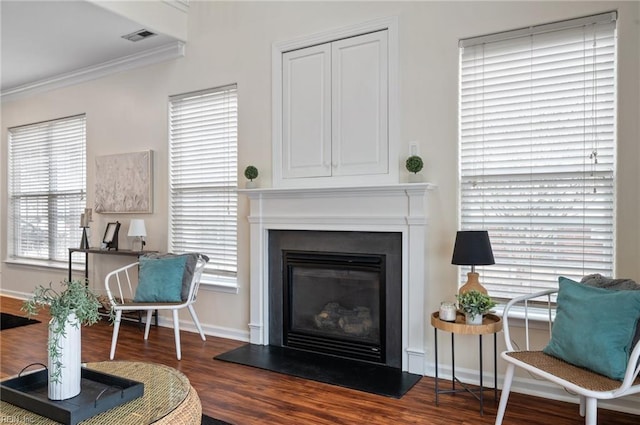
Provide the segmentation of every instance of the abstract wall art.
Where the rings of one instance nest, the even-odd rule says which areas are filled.
[[[110,155],[96,157],[95,212],[100,213],[153,213],[153,163],[152,159],[153,150],[140,152]]]

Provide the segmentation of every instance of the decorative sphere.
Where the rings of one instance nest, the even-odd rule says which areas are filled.
[[[411,155],[413,156],[408,157],[406,161],[406,169],[412,173],[416,173],[422,170],[424,165],[423,161],[420,156],[415,155]]]
[[[254,166],[250,165],[249,164],[244,171],[244,175],[247,179],[252,180],[258,177],[259,173],[258,174],[258,169]]]

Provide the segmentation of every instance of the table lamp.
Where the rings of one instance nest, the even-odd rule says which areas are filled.
[[[467,273],[468,280],[459,290],[459,295],[474,289],[487,295],[487,291],[479,282],[479,274],[475,272],[475,265],[490,265],[495,264],[489,236],[487,231],[458,231],[456,237],[452,259],[451,263],[457,265],[471,265],[471,272]]]
[[[140,251],[144,251],[146,232],[145,224],[143,219],[131,219],[128,234],[128,236],[134,237],[138,240],[139,238],[140,244]]]

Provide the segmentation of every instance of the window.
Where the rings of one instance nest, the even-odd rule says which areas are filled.
[[[492,296],[506,298],[557,286],[558,275],[577,278],[590,273],[613,275],[615,144],[616,13],[605,14],[460,41],[460,143],[461,227],[466,230],[485,229],[490,233],[496,264],[482,269],[482,282]]]
[[[8,129],[9,153],[9,257],[15,260],[58,261],[67,262],[69,247],[79,246],[81,239],[80,216],[84,211],[86,200],[86,117],[82,115],[12,128]]]
[[[169,142],[170,218],[169,240],[170,250],[176,252],[198,252],[207,255],[210,259],[201,282],[236,287],[237,254],[237,88],[233,85],[171,97],[169,101]]]

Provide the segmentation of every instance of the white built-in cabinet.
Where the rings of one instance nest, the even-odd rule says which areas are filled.
[[[346,37],[315,45],[282,52],[281,114],[282,124],[280,154],[281,177],[283,181],[298,179],[385,175],[389,173],[389,70],[388,30],[384,29],[365,34]]]

